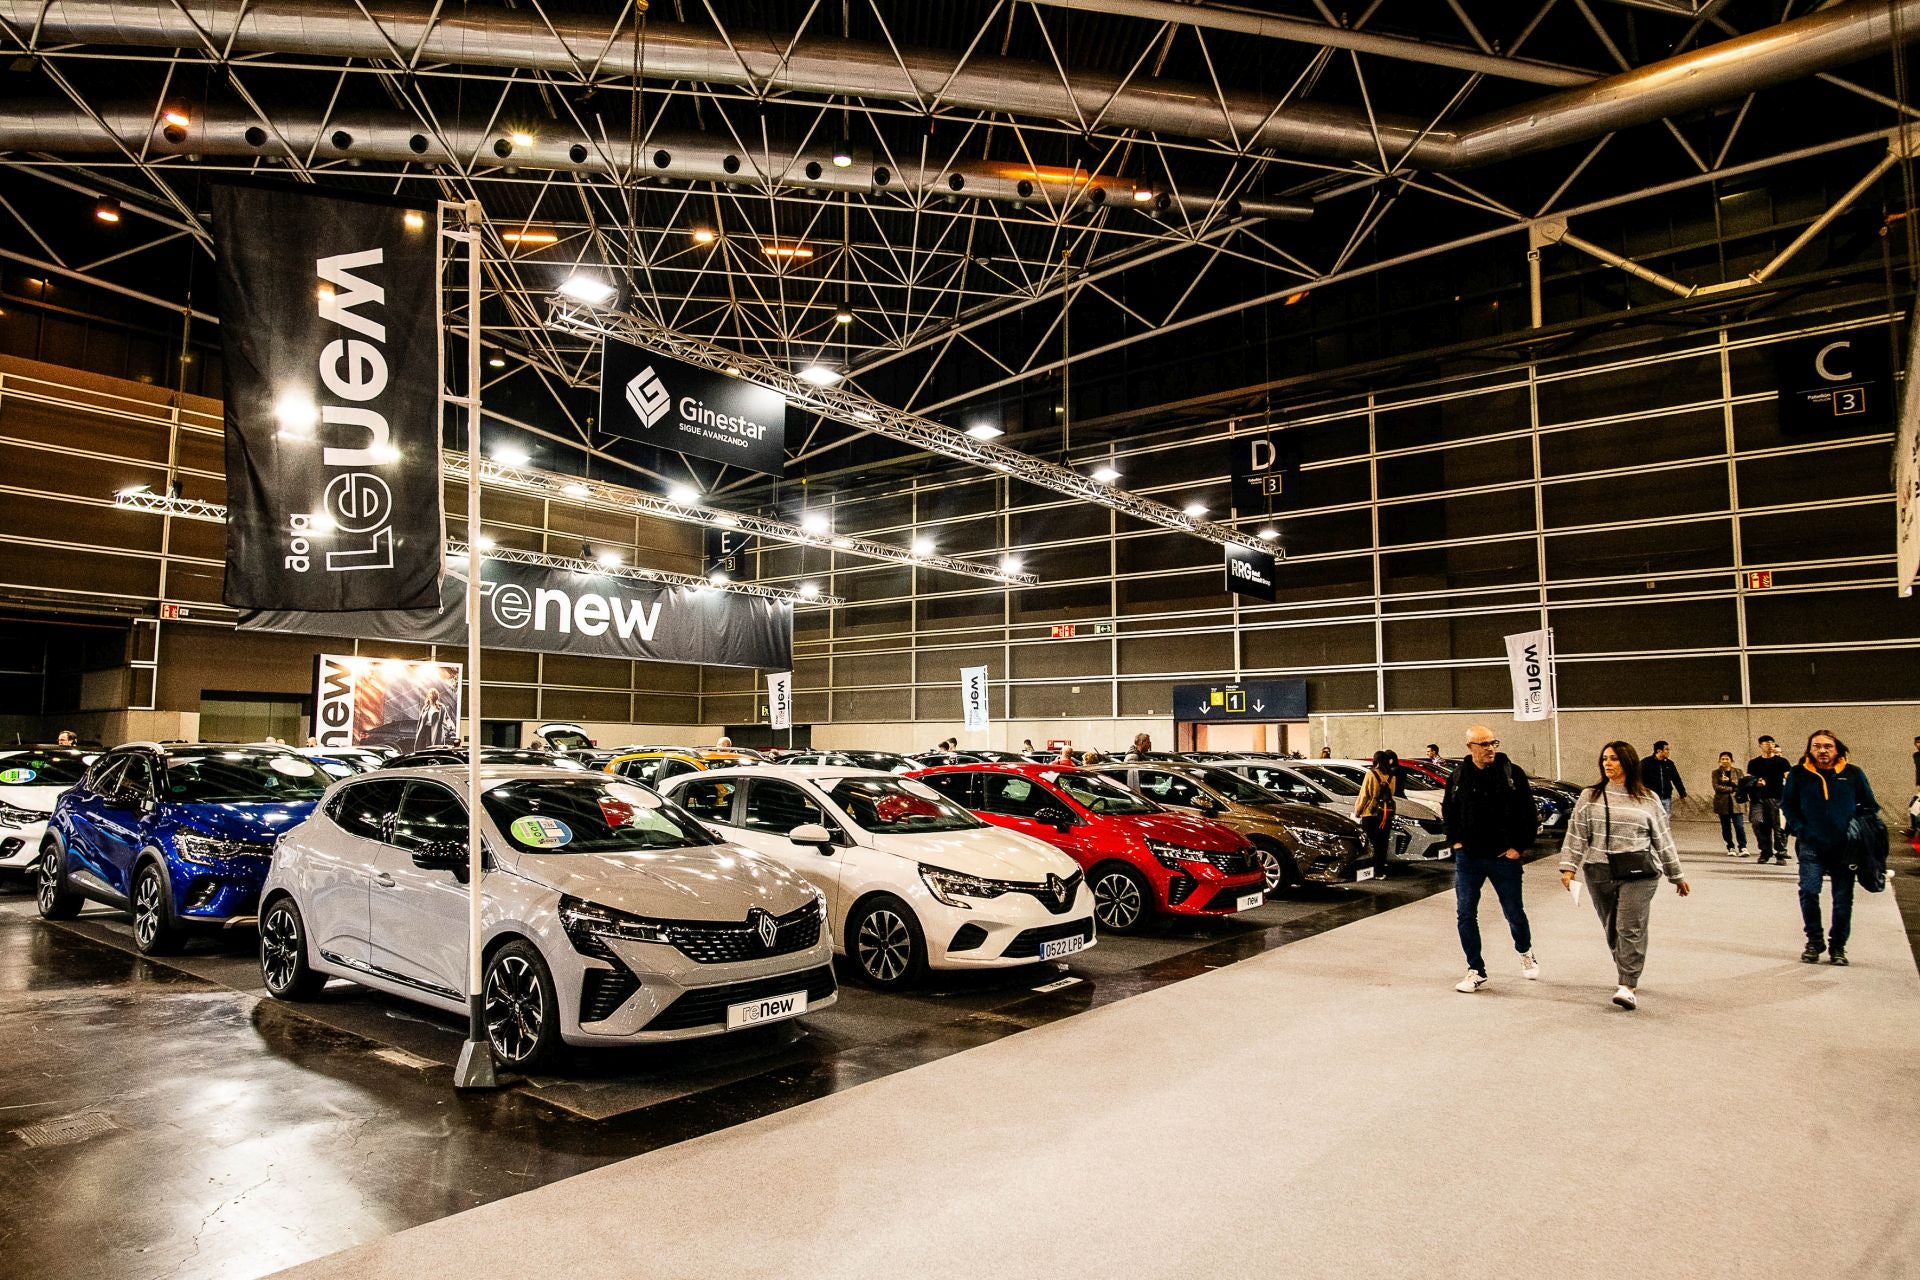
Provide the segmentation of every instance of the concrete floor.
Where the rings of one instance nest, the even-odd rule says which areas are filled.
[[[250,938],[198,940],[186,955],[153,962],[134,955],[126,917],[99,909],[58,927],[38,920],[25,892],[0,897],[0,1180],[11,1206],[0,1218],[0,1275],[47,1280],[260,1275],[975,1048],[1210,971],[1422,898],[1446,886],[1447,864],[1411,867],[1387,883],[1305,892],[1235,920],[1171,927],[1140,938],[1109,938],[1071,963],[1069,988],[1035,993],[1063,972],[1052,967],[947,980],[925,992],[893,996],[848,985],[838,1006],[791,1025],[675,1047],[578,1055],[565,1074],[522,1082],[493,1096],[459,1096],[447,1084],[461,1026],[418,1006],[338,983],[315,1005],[289,1005],[263,998]],[[77,1120],[99,1131],[52,1145],[28,1146],[20,1131]]]
[[[1639,1012],[1614,1009],[1612,968],[1590,906],[1564,898],[1546,866],[1527,877],[1543,980],[1524,982],[1508,947],[1489,945],[1492,986],[1470,997],[1450,990],[1461,969],[1448,896],[1428,898],[1136,997],[300,1267],[300,1280],[468,1277],[481,1256],[490,1277],[869,1276],[909,1271],[920,1277],[1194,1276],[1649,1277],[1913,1277],[1920,1248],[1913,1170],[1920,1167],[1920,974],[1895,894],[1859,895],[1850,969],[1802,965],[1793,870],[1727,860],[1695,829],[1682,835],[1695,896],[1659,895]]]

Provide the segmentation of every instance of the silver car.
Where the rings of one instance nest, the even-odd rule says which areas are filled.
[[[494,1054],[506,1066],[528,1070],[553,1057],[560,1044],[587,1046],[684,1039],[723,1033],[816,1010],[838,998],[823,896],[775,861],[725,841],[657,793],[620,777],[560,769],[483,766],[483,1010]],[[306,999],[335,976],[458,1014],[467,1012],[468,860],[464,767],[379,770],[334,785],[307,820],[281,838],[261,897],[260,954],[264,985],[278,999]]]
[[[1350,817],[1362,784],[1351,772],[1322,760],[1283,763],[1261,759],[1237,759],[1210,766],[1234,772],[1290,800],[1313,805]],[[1437,809],[1412,799],[1403,799],[1395,820],[1394,856],[1409,860],[1430,860],[1451,857],[1445,838],[1444,823]]]

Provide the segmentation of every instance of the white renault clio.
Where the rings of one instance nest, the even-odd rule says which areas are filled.
[[[31,747],[0,751],[0,872],[27,874],[41,856],[48,820],[59,796],[82,780],[89,764],[100,751],[55,747]]]
[[[560,1043],[585,1046],[682,1039],[721,1033],[817,1010],[837,999],[823,895],[777,862],[725,841],[647,788],[610,775],[536,767],[483,767],[483,1010],[493,1050],[502,1063],[525,1071],[550,1058]],[[459,1014],[467,1010],[468,858],[463,766],[378,771],[336,784],[306,821],[281,838],[261,895],[260,956],[265,987],[281,999],[311,998],[332,975]]]
[[[906,987],[928,970],[1004,967],[1063,957],[1095,944],[1093,898],[1079,866],[1064,853],[1033,837],[986,824],[920,782],[877,770],[824,766],[768,766],[681,775],[662,787],[667,797],[732,838],[795,869],[826,894],[838,951],[850,957],[866,980],[880,987]]]

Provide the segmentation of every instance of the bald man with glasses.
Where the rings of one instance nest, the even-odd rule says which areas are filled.
[[[1501,743],[1487,726],[1473,725],[1466,736],[1467,758],[1455,769],[1446,786],[1443,803],[1446,837],[1454,853],[1458,933],[1469,968],[1456,990],[1466,994],[1476,991],[1488,981],[1481,945],[1478,911],[1483,885],[1491,881],[1509,927],[1525,979],[1537,979],[1540,970],[1532,948],[1530,928],[1522,900],[1522,854],[1537,837],[1537,814],[1526,774],[1498,749]]]

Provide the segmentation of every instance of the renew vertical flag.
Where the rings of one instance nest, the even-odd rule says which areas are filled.
[[[768,672],[766,677],[769,697],[770,727],[774,730],[791,729],[791,671]]]
[[[969,732],[984,731],[988,728],[989,717],[988,669],[985,665],[961,668],[962,697],[966,728]]]
[[[1505,642],[1508,656],[1514,703],[1514,717],[1517,722],[1546,720],[1555,712],[1549,630],[1542,629],[1505,636]]]

